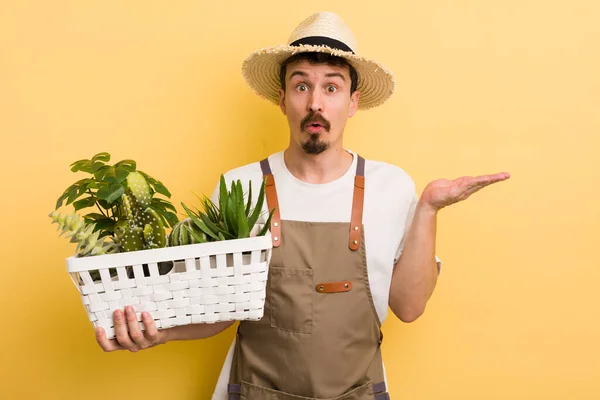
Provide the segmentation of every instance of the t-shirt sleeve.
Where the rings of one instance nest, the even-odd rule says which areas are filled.
[[[397,248],[394,260],[394,266],[395,266],[401,255],[404,249],[405,244],[407,236],[413,221],[418,200],[416,193],[417,192],[413,192],[410,203],[407,213],[405,221],[405,227],[403,235],[401,239]],[[438,275],[440,274],[442,265],[441,259],[436,255],[435,257],[438,271]]]

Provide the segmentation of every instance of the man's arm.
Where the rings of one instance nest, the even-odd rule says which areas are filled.
[[[437,211],[418,201],[414,214],[413,220],[406,237],[403,251],[395,266],[390,287],[389,305],[394,314],[404,322],[411,322],[417,319],[424,311],[426,303],[433,292],[437,281],[438,271],[435,256],[435,247],[437,216]]]
[[[427,302],[431,296],[436,285],[438,273],[435,257],[435,246],[438,211],[449,205],[465,200],[472,194],[491,184],[505,180],[511,176],[507,173],[473,177],[462,177],[452,181],[448,180],[437,180],[428,184],[417,203],[413,220],[407,235],[404,249],[394,269],[390,288],[389,305],[396,316],[405,322],[412,322],[423,314]]]

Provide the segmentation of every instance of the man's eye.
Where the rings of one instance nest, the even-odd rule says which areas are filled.
[[[297,84],[297,90],[301,91],[305,91],[309,89],[308,88],[307,85],[303,84],[299,84],[298,86]]]
[[[327,89],[328,92],[333,93],[337,91],[337,88],[334,86],[328,86]]]

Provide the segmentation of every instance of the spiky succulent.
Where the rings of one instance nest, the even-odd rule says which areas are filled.
[[[63,215],[56,211],[51,211],[48,216],[52,218],[52,223],[57,223],[58,227],[61,231],[59,237],[66,233],[65,238],[70,238],[70,243],[77,243],[76,250],[76,254],[81,257],[107,254],[119,252],[119,245],[112,240],[105,237],[99,238],[100,231],[94,232],[95,224],[87,224],[79,215],[75,213]]]
[[[201,242],[227,240],[245,238],[249,237],[262,212],[265,196],[266,178],[262,183],[255,207],[252,203],[252,184],[250,180],[247,201],[245,201],[241,181],[231,181],[231,190],[228,190],[225,179],[222,174],[220,179],[218,207],[212,200],[206,196],[199,198],[204,211],[198,210],[192,210],[183,203],[181,203],[189,218],[204,235],[200,235],[196,230],[184,224],[183,228],[197,241]],[[270,212],[265,224],[256,235],[264,236],[268,231],[274,210]]]

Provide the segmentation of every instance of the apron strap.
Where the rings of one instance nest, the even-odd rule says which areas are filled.
[[[351,222],[350,227],[349,246],[351,250],[355,251],[359,249],[361,244],[362,219],[363,215],[364,194],[365,182],[364,172],[365,168],[365,159],[358,155],[356,176],[355,177]]]
[[[271,220],[271,224],[270,228],[272,236],[272,241],[273,247],[279,247],[281,244],[281,220],[278,201],[274,178],[267,157],[259,163],[260,164],[264,178],[266,178],[266,188],[265,188],[267,203],[269,210],[275,209]]]
[[[390,400],[390,396],[387,392],[387,388],[384,380],[383,382],[374,383],[373,386],[374,399],[377,400]]]
[[[351,220],[350,226],[349,245],[350,249],[354,251],[359,249],[361,244],[362,222],[363,212],[365,179],[364,175],[365,165],[365,160],[358,154],[357,167],[354,186]],[[266,193],[267,203],[270,210],[275,209],[271,222],[271,230],[273,247],[279,247],[282,241],[281,234],[281,219],[279,209],[278,199],[276,191],[275,181],[267,157],[260,162],[260,164],[263,175],[266,180]]]
[[[230,384],[232,383],[228,384],[228,400],[240,400],[241,398],[241,385],[237,384]]]

